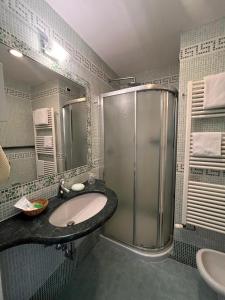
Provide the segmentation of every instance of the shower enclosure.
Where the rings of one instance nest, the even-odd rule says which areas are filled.
[[[102,95],[104,131],[104,179],[107,185],[116,192],[119,200],[117,211],[107,223],[104,229],[104,235],[115,240],[143,250],[155,251],[164,249],[172,243],[173,237],[173,225],[175,182],[176,140],[177,90],[153,84],[141,85],[108,93]]]

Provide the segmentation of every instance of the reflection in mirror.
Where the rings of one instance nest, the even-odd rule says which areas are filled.
[[[64,150],[65,158],[65,166],[66,170],[78,167],[81,165],[85,165],[86,161],[87,145],[87,106],[85,100],[85,98],[81,96],[81,98],[74,100],[66,102],[63,108],[63,114],[64,134],[64,138],[65,152]]]
[[[67,79],[36,62],[26,57],[15,57],[9,53],[9,48],[4,45],[0,44],[0,78],[1,82],[0,87],[0,109],[5,109],[4,121],[0,116],[0,143],[10,163],[11,171],[8,181],[1,185],[0,188],[4,188],[23,183],[32,181],[38,178],[87,164],[88,147],[87,138],[87,119],[88,113],[87,96],[87,92],[84,86]],[[64,109],[64,119],[62,112]],[[63,123],[65,127],[63,130]]]

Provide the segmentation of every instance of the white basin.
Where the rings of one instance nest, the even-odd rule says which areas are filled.
[[[66,227],[69,225],[78,224],[92,217],[102,210],[106,204],[107,200],[107,197],[100,193],[87,193],[82,195],[75,197],[67,201],[57,208],[50,216],[49,221],[52,225],[60,227]]]
[[[203,278],[210,287],[218,293],[219,293],[225,296],[225,253],[209,249],[202,249],[197,252],[197,253],[196,257],[198,270]]]

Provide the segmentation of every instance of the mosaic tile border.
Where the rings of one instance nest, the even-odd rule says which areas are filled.
[[[17,152],[15,152],[7,153],[6,151],[6,155],[9,160],[17,160],[22,159],[35,158],[35,150],[31,151]]]
[[[61,178],[65,179],[67,185],[70,186],[77,182],[83,182],[87,180],[88,176],[88,172],[91,171],[97,179],[99,176],[99,167],[95,168],[87,169],[87,165],[79,168],[58,174],[54,176],[54,175],[44,177],[26,184],[16,185],[10,188],[6,188],[0,191],[0,221],[7,219],[21,212],[13,206],[18,199],[25,195],[29,199],[37,199],[43,197],[49,199],[57,195],[59,182]]]
[[[87,57],[80,52],[80,50],[75,47],[67,40],[65,40],[63,36],[53,28],[42,18],[35,12],[31,10],[29,6],[25,3],[19,0],[2,0],[0,4],[2,7],[2,12],[4,8],[9,11],[17,18],[21,20],[28,26],[33,29],[34,32],[39,33],[44,33],[48,38],[56,40],[70,55],[70,59],[75,61],[94,75],[108,83],[111,76],[108,75],[103,66],[104,62],[99,66],[93,62]],[[98,55],[93,52],[96,56]]]
[[[190,168],[190,174],[193,175],[201,175],[205,176],[220,177],[224,177],[225,179],[225,171],[221,170],[205,169],[194,168]],[[183,173],[184,171],[184,163],[182,162],[177,162],[176,167],[176,172]]]
[[[198,44],[193,45],[188,47],[183,48],[180,50],[179,59],[181,60],[193,58],[197,56],[199,56],[216,52],[223,50],[225,50],[225,36],[218,36],[213,39],[202,42]]]
[[[64,178],[66,182],[75,177],[86,173],[92,169],[86,165],[78,168],[67,171],[54,175],[47,176],[24,184],[13,186],[9,188],[3,188],[0,192],[0,222],[8,218],[13,216],[19,212],[14,209],[13,205],[15,201],[25,195],[29,198],[35,198],[40,197],[40,193],[44,198],[45,193],[47,198],[52,197],[57,194],[58,184],[60,179]]]
[[[23,91],[21,90],[16,89],[9,87],[5,87],[4,90],[5,90],[5,94],[7,95],[16,97],[28,100],[30,101],[31,99],[31,94]]]
[[[59,159],[64,159],[65,157],[64,153],[62,153],[58,152],[57,154],[56,152],[56,157]]]
[[[206,176],[221,177],[225,177],[225,171],[221,170],[204,169],[192,168],[190,168],[190,174],[194,174]]]
[[[179,82],[179,74],[175,74],[173,75],[167,76],[160,78],[152,80],[146,82],[144,83],[159,84],[167,85],[170,84],[175,84]]]
[[[37,92],[33,92],[32,95],[32,100],[38,99],[40,98],[47,97],[55,95],[58,95],[59,93],[59,89],[58,87],[54,87],[52,88],[51,88],[43,90]]]
[[[46,97],[54,95],[58,95],[58,94],[69,97],[74,97],[76,96],[72,94],[64,89],[65,88],[59,87],[55,87],[53,88],[42,90],[38,92],[31,93],[31,100],[34,100],[39,98]]]
[[[184,163],[180,162],[177,162],[176,167],[176,172],[183,173],[184,171]]]

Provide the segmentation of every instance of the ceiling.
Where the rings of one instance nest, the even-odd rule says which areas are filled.
[[[64,1],[60,0],[46,0],[54,9],[96,52],[118,75],[130,75],[151,69],[161,68],[178,63],[179,45],[179,39],[181,31],[186,31],[205,23],[212,21],[225,15],[225,0],[68,0]]]

